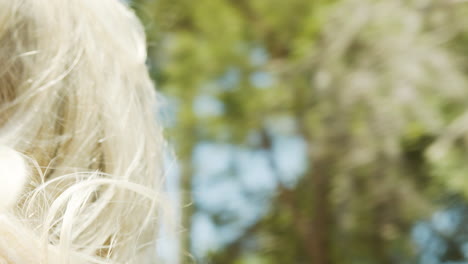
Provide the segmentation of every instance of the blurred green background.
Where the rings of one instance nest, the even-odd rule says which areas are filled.
[[[177,156],[176,169],[173,173],[182,207],[180,219],[185,230],[177,233],[176,246],[180,253],[173,250],[171,263],[256,264],[313,264],[468,263],[468,2],[460,0],[135,0],[130,3],[142,20],[148,35],[149,55],[148,63],[159,92],[163,95],[163,119],[167,137]]]

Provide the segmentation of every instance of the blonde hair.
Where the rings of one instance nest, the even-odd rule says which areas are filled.
[[[155,93],[145,65],[146,49],[142,27],[131,11],[116,0],[0,0],[0,145],[6,145],[28,158],[29,176],[15,207],[0,216],[0,263],[140,263],[151,262],[152,245],[155,239],[156,217],[160,216],[161,160],[162,137],[161,130],[155,123]]]

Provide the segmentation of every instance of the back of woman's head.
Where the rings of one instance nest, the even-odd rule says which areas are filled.
[[[27,157],[29,170],[28,180],[10,215],[9,221],[18,222],[40,249],[36,263],[143,263],[140,257],[153,249],[151,245],[155,235],[155,219],[160,200],[157,196],[161,182],[160,160],[162,143],[161,133],[154,120],[155,106],[155,94],[145,66],[146,50],[142,28],[132,12],[116,0],[0,0],[0,145],[6,145]],[[0,258],[8,259],[0,244]]]

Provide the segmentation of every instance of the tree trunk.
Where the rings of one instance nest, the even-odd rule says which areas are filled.
[[[308,249],[312,259],[312,263],[317,264],[331,264],[330,234],[331,228],[330,222],[332,218],[330,210],[331,206],[330,199],[330,173],[327,167],[328,160],[315,160],[310,174],[310,179],[313,195],[312,208],[313,212],[311,221],[311,225],[308,242],[309,241]]]

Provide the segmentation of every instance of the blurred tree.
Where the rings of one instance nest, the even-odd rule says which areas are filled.
[[[242,234],[219,250],[204,257],[203,261],[210,263],[313,263],[318,264],[341,263],[410,263],[415,255],[410,233],[416,220],[434,210],[433,203],[449,189],[458,192],[468,192],[468,187],[462,176],[466,170],[465,154],[468,144],[457,145],[456,140],[467,139],[467,89],[466,72],[457,59],[464,46],[466,35],[462,28],[466,8],[460,3],[446,1],[298,0],[202,0],[196,1],[140,0],[134,2],[135,8],[147,27],[150,47],[149,63],[160,90],[172,99],[177,107],[176,124],[168,130],[168,135],[175,143],[182,170],[183,205],[195,204],[184,208],[182,225],[190,230],[193,212],[203,210],[192,196],[194,168],[194,150],[199,142],[218,142],[264,151],[278,186],[267,213],[245,229]],[[283,183],[281,173],[274,155],[275,139],[281,134],[301,138],[306,146],[307,167],[298,183],[292,186]],[[181,241],[183,251],[190,252],[193,248],[190,232],[185,232]],[[293,124],[293,129],[277,129],[283,119]],[[218,105],[215,111],[204,112],[201,105]],[[188,256],[183,263],[192,262]]]

